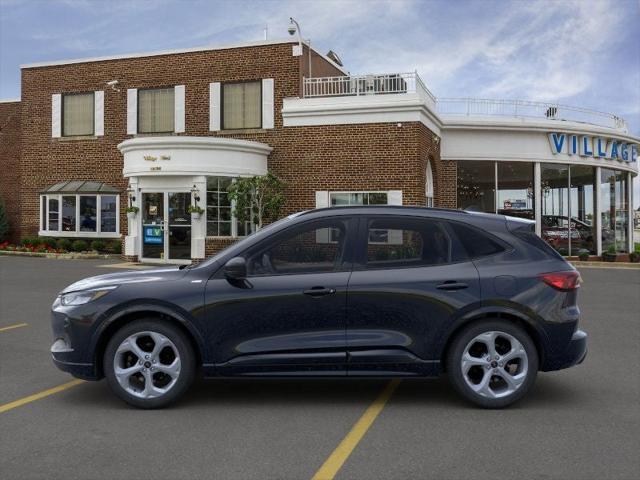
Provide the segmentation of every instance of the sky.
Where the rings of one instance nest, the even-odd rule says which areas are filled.
[[[290,15],[299,22],[302,34],[321,52],[337,51],[350,73],[407,72],[417,70],[427,86],[437,97],[471,97],[552,101],[618,114],[628,121],[631,133],[640,136],[640,0],[267,0],[0,0],[0,99],[20,97],[20,64],[44,61],[264,40],[266,26],[269,39],[285,39]],[[636,181],[636,200],[640,201],[640,182]]]

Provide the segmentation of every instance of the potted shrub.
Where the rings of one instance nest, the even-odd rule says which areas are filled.
[[[187,213],[191,214],[192,220],[198,220],[204,212],[204,211],[200,206],[196,205],[189,205],[187,209]]]
[[[588,261],[590,254],[588,250],[584,249],[580,249],[578,253],[578,257],[580,261]]]
[[[603,254],[603,260],[609,262],[615,262],[617,258],[617,254],[616,249],[614,245],[610,245],[607,249]]]
[[[137,212],[138,214],[139,208],[136,206],[130,206],[126,208],[127,217],[129,221],[135,219]]]
[[[635,244],[635,248],[633,252],[630,253],[629,257],[631,262],[634,263],[640,263],[640,244]]]

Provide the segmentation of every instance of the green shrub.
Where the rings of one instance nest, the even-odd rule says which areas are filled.
[[[56,246],[57,248],[62,250],[69,251],[72,249],[72,241],[66,238],[62,238],[57,241],[57,245]]]
[[[95,240],[91,242],[91,249],[99,252],[103,252],[105,249],[105,242],[101,240]]]
[[[578,253],[578,258],[582,261],[587,261],[589,258],[590,254],[588,250],[581,249]]]
[[[122,245],[120,240],[115,240],[111,242],[110,242],[107,247],[107,251],[114,254],[120,254],[122,250]]]
[[[57,246],[57,242],[55,238],[38,237],[36,240],[38,245],[42,247],[47,247],[56,248]]]
[[[606,253],[611,254],[616,254],[616,249],[615,245],[612,244],[611,246],[610,244],[606,251]]]
[[[28,245],[32,246],[37,245],[37,239],[36,239],[29,237],[25,237],[25,238],[21,240],[21,245],[24,246],[28,246]]]
[[[88,249],[88,245],[86,241],[82,240],[75,240],[72,244],[72,250],[76,252],[80,252],[85,251]]]

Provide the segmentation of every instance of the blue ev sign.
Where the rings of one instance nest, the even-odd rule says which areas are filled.
[[[590,157],[627,162],[637,162],[638,152],[638,145],[633,143],[627,143],[615,139],[585,135],[570,134],[553,132],[548,134],[551,150],[554,155],[558,154],[577,155],[583,157]]]

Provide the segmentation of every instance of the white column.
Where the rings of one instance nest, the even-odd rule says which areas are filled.
[[[602,232],[601,209],[600,187],[601,177],[601,167],[596,167],[596,178],[594,188],[595,216],[594,222],[596,239],[596,254],[600,256],[602,253]]]
[[[542,200],[541,173],[541,167],[540,162],[534,162],[534,202],[535,230],[537,235],[541,237],[542,209]]]
[[[628,180],[628,189],[627,193],[628,197],[627,201],[628,207],[627,206],[628,222],[628,252],[630,253],[634,251],[634,241],[633,237],[634,233],[634,221],[633,198],[633,176],[631,172],[627,172]]]
[[[134,191],[133,195],[136,199],[132,203],[133,206],[137,206],[140,210],[135,216],[131,218],[127,215],[128,219],[127,228],[127,234],[125,237],[125,249],[124,254],[127,256],[138,256],[139,261],[142,253],[140,232],[141,218],[143,213],[141,207],[142,203],[141,194],[139,188],[138,177],[131,177],[129,180],[129,188]],[[129,199],[127,197],[127,207],[129,203]]]
[[[194,176],[192,179],[193,183],[198,191],[198,195],[200,198],[198,205],[204,209],[204,213],[197,220],[192,217],[191,232],[191,258],[205,258],[206,221],[207,210],[206,199],[206,190],[207,186],[206,181],[206,176]]]

